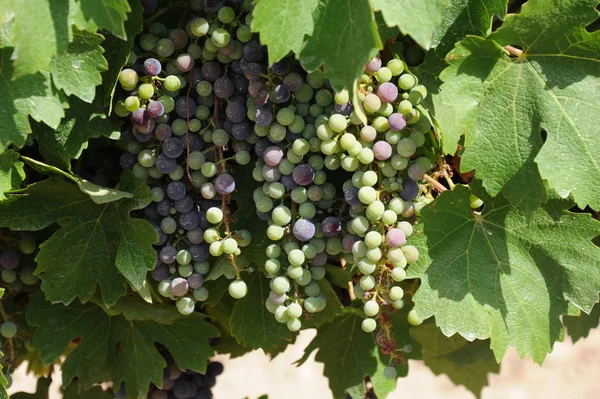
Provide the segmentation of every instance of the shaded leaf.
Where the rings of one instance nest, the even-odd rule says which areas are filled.
[[[12,150],[8,150],[5,152],[0,154],[0,201],[4,200],[8,197],[4,194],[8,191],[20,188],[22,182],[25,178],[25,173],[23,169],[24,164],[19,161],[19,154]]]
[[[590,314],[581,313],[577,316],[563,316],[563,323],[567,330],[568,335],[571,337],[574,343],[583,338],[586,338],[591,330],[597,328],[600,324],[600,306],[594,306]]]

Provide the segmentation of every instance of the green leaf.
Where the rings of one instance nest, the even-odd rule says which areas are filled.
[[[379,33],[381,39],[384,44],[389,39],[393,41],[398,37],[399,33],[398,28],[394,26],[390,27],[386,24],[382,15],[381,12],[377,12],[375,15]]]
[[[329,264],[327,264],[323,267],[325,267],[328,279],[332,283],[338,286],[343,289],[348,289],[348,284],[351,280],[351,277],[347,270],[341,267]]]
[[[443,16],[446,10],[450,4],[449,0],[433,0],[429,1],[415,0],[370,0],[373,9],[381,12],[386,24],[390,27],[397,26],[403,34],[411,36],[421,47],[428,49],[431,47],[433,38],[436,30],[442,22]]]
[[[23,392],[19,392],[12,395],[11,396],[12,399],[46,399],[48,395],[49,388],[52,381],[52,379],[47,377],[41,377],[43,378],[38,378],[35,393],[32,394]]]
[[[329,0],[324,3],[320,4],[313,34],[300,53],[300,60],[304,68],[311,71],[322,65],[327,76],[333,88],[337,91],[347,88],[352,88],[354,80],[360,77],[365,66],[374,51],[382,47],[382,45],[373,13],[367,1],[353,2],[342,0]]]
[[[108,309],[100,298],[93,298],[91,301],[102,308],[108,315],[113,316],[121,315],[126,319],[132,321],[146,321],[150,320],[162,324],[172,324],[177,320],[181,318],[181,315],[174,306],[167,306],[156,304],[149,306],[141,297],[135,296],[124,296],[115,304]]]
[[[260,271],[256,271],[248,276],[246,282],[248,286],[248,293],[244,298],[237,300],[230,319],[230,326],[231,334],[240,344],[253,349],[257,349],[261,348],[266,351],[279,346],[282,340],[291,341],[291,334],[286,325],[276,321],[273,315],[269,313],[265,307],[265,301],[268,297],[270,290],[269,285],[269,281]]]
[[[53,57],[51,71],[52,69],[52,78],[56,87],[63,90],[68,95],[74,95],[89,103],[95,98],[95,87],[102,83],[100,72],[107,70],[108,66],[106,59],[101,55],[104,51],[100,45],[103,39],[101,35],[91,33],[83,31],[74,31],[74,41],[68,45],[66,51],[59,53]]]
[[[324,310],[316,313],[312,315],[312,320],[315,322],[316,326],[319,326],[334,319],[343,312],[343,306],[339,299],[337,294],[327,279],[322,279],[317,281],[321,292],[325,297],[327,301],[327,304]]]
[[[542,178],[564,198],[572,194],[578,206],[600,209],[600,187],[595,183],[600,177],[600,166],[596,155],[600,150],[600,144],[594,130],[596,123],[594,116],[600,104],[600,94],[595,88],[599,83],[600,67],[597,55],[600,51],[600,32],[588,33],[584,27],[597,18],[596,0],[556,3],[550,0],[534,0],[524,5],[520,14],[507,17],[502,27],[487,40],[469,37],[449,55],[452,65],[440,78],[445,82],[441,89],[442,101],[456,117],[438,119],[445,135],[449,132],[451,144],[464,132],[466,147],[462,164],[463,170],[476,169],[487,191],[493,196],[502,191],[511,202],[529,213],[544,200]],[[524,50],[522,56],[510,58],[503,49],[505,45],[521,46]],[[541,135],[542,128],[548,133],[544,144]]]
[[[19,154],[12,150],[8,150],[5,152],[0,154],[0,201],[4,200],[8,197],[4,194],[8,191],[20,188],[22,182],[26,177],[23,168],[24,164],[19,161]]]
[[[49,301],[69,303],[78,297],[83,301],[90,300],[99,283],[105,304],[110,307],[127,291],[126,278],[135,288],[143,286],[147,271],[155,267],[156,253],[151,244],[157,241],[157,234],[154,228],[144,220],[130,218],[129,212],[142,208],[151,201],[151,192],[144,182],[135,178],[131,172],[124,172],[119,189],[133,194],[133,198],[120,200],[105,204],[95,204],[88,195],[80,191],[76,186],[55,176],[31,185],[11,202],[0,205],[0,225],[17,230],[39,230],[64,219],[69,220],[41,245],[36,260],[38,264],[36,271],[42,280],[42,289]]]
[[[104,204],[126,198],[133,198],[133,194],[131,193],[114,189],[103,187],[90,182],[76,175],[69,173],[50,165],[48,165],[34,159],[23,156],[21,158],[30,166],[39,172],[45,174],[53,174],[63,176],[75,182],[83,193],[86,193],[97,204]]]
[[[567,330],[568,335],[571,337],[574,343],[583,338],[586,338],[591,330],[597,328],[600,323],[600,306],[594,306],[590,314],[583,313],[578,316],[563,316],[563,323]]]
[[[116,36],[124,40],[127,39],[127,33],[125,29],[125,22],[127,14],[132,10],[127,0],[105,0],[101,1],[93,0],[79,0],[81,10],[85,19],[93,21],[100,29],[105,29],[111,32]]]
[[[125,28],[127,39],[123,40],[112,34],[107,34],[106,38],[102,44],[105,50],[104,56],[108,61],[108,70],[103,73],[104,99],[102,104],[112,109],[113,99],[118,80],[118,76],[122,68],[126,63],[132,49],[135,37],[143,29],[143,9],[140,1],[134,0],[129,0],[131,11],[125,24]]]
[[[324,364],[324,374],[328,379],[334,398],[343,398],[347,390],[358,389],[363,385],[364,375],[374,375],[381,366],[381,360],[379,356],[374,354],[375,345],[373,334],[363,332],[361,328],[361,318],[355,313],[349,313],[319,327],[316,336],[306,349],[303,357],[298,361],[298,365],[302,365],[314,351],[318,350],[314,360]]]
[[[260,0],[255,3],[252,15],[253,17],[251,27],[254,32],[260,32],[261,43],[268,47],[269,64],[273,64],[283,58],[292,50],[297,56],[302,48],[306,35],[310,36],[314,28],[313,13],[318,5],[318,0],[306,0],[302,1],[292,0]]]
[[[74,383],[69,384],[69,386],[62,390],[63,395],[63,399],[112,399],[115,397],[109,392],[104,390],[99,386],[95,386],[88,390],[81,392],[79,391],[78,384],[74,382]]]
[[[377,367],[374,373],[369,377],[373,386],[372,390],[375,394],[377,398],[385,399],[390,393],[396,389],[397,379],[390,379],[384,376],[384,370],[388,364],[383,358],[384,356],[380,353],[378,348],[375,348],[372,353],[372,357],[376,359],[377,363]],[[349,389],[347,393],[351,398],[362,399],[372,397],[368,393],[367,387],[363,384],[358,384]]]
[[[488,373],[499,374],[500,367],[489,347],[489,342],[478,340],[470,342],[457,335],[447,337],[432,323],[426,323],[418,327],[411,329],[410,334],[419,341],[423,349],[423,360],[435,375],[446,374],[456,385],[462,385],[479,397],[482,389],[488,384]]]
[[[70,352],[62,366],[63,385],[67,386],[77,376],[80,389],[88,389],[93,384],[111,380],[117,387],[124,381],[127,387],[128,398],[145,397],[150,382],[154,382],[157,386],[162,386],[163,369],[167,366],[164,359],[157,351],[153,343],[160,343],[166,347],[180,368],[193,370],[203,374],[206,370],[207,361],[214,353],[209,344],[209,339],[218,336],[218,329],[204,321],[202,316],[198,313],[183,317],[168,325],[158,323],[151,321],[135,321],[127,320],[121,315],[109,316],[97,305],[73,303],[67,307],[60,305],[53,305],[43,300],[42,295],[36,295],[28,306],[27,313],[27,323],[36,328],[33,339],[34,345],[40,349],[42,360],[48,364],[58,359],[67,348],[72,340],[78,337],[82,338],[81,343]]]
[[[38,122],[42,122],[53,128],[57,128],[64,115],[63,106],[60,99],[54,95],[51,85],[49,73],[37,73],[16,78],[11,60],[12,47],[0,48],[0,91],[3,95],[3,105],[0,109],[0,154],[12,143],[20,148],[25,144],[27,136],[31,131],[29,116]]]
[[[497,360],[501,360],[509,346],[514,346],[521,356],[530,356],[539,364],[551,350],[554,342],[563,338],[563,329],[559,317],[567,312],[567,300],[586,312],[590,312],[600,290],[600,249],[591,242],[592,238],[600,234],[600,223],[586,214],[574,214],[563,210],[564,203],[554,201],[537,210],[529,221],[525,214],[500,197],[492,199],[485,196],[483,190],[476,194],[485,201],[483,214],[472,213],[469,203],[470,191],[458,185],[454,191],[446,191],[422,211],[422,221],[411,240],[419,249],[420,259],[408,268],[409,277],[419,277],[422,283],[414,297],[416,311],[423,319],[435,315],[436,323],[447,337],[458,333],[468,340],[489,338]]]

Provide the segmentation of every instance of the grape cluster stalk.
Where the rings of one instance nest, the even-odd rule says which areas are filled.
[[[306,72],[291,55],[269,66],[266,48],[251,30],[251,2],[232,0],[190,0],[190,18],[180,27],[168,27],[160,22],[152,22],[138,39],[127,65],[120,73],[121,96],[115,104],[116,113],[127,120],[120,144],[124,151],[119,164],[150,184],[154,201],[143,210],[144,217],[154,225],[158,234],[156,267],[151,273],[160,295],[174,300],[180,313],[191,314],[198,303],[208,300],[209,293],[204,283],[219,264],[220,273],[230,280],[228,293],[239,300],[249,292],[242,276],[255,270],[244,257],[244,249],[254,239],[248,230],[232,230],[231,223],[234,211],[248,204],[237,204],[231,197],[243,182],[235,181],[238,167],[252,168],[252,177],[259,185],[252,194],[257,220],[267,224],[265,233],[271,242],[266,248],[267,262],[256,266],[270,278],[270,292],[264,303],[267,310],[291,331],[297,331],[316,314],[326,309],[330,295],[338,295],[331,287],[328,268],[343,267],[351,277],[349,297],[362,302],[362,330],[373,333],[379,326],[385,342],[391,342],[386,315],[405,306],[403,283],[406,266],[418,260],[418,249],[408,243],[416,217],[424,206],[433,200],[427,174],[435,167],[430,121],[421,105],[428,91],[398,58],[383,61],[378,55],[366,65],[352,100],[350,91],[334,92],[321,68]],[[408,314],[408,322],[417,325],[422,322],[413,309]],[[157,10],[145,7],[150,15]]]

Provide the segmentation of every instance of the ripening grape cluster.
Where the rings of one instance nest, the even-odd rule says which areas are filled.
[[[169,28],[159,22],[151,23],[140,38],[119,78],[123,94],[115,105],[115,112],[129,121],[123,132],[121,166],[150,184],[154,201],[142,211],[161,237],[157,247],[157,267],[151,272],[160,294],[174,300],[181,314],[189,314],[210,295],[204,284],[216,264],[226,258],[234,266],[223,271],[230,280],[229,293],[233,298],[244,298],[248,289],[240,275],[252,271],[244,257],[244,249],[253,239],[247,230],[232,231],[230,225],[233,211],[249,204],[237,204],[230,198],[238,185],[252,182],[235,182],[235,164],[252,169],[252,178],[261,184],[252,195],[257,218],[267,224],[266,234],[271,243],[266,247],[267,262],[259,266],[270,277],[270,291],[264,307],[293,332],[302,328],[302,321],[327,308],[327,267],[345,267],[354,278],[353,294],[364,302],[364,331],[375,331],[381,308],[402,309],[405,267],[418,259],[418,250],[407,243],[415,216],[432,198],[423,191],[423,178],[434,166],[427,145],[432,124],[420,106],[428,92],[397,58],[384,63],[378,56],[369,62],[359,82],[354,104],[348,91],[334,92],[321,69],[307,72],[290,56],[269,67],[267,50],[250,30],[250,2],[233,0],[190,0],[191,16],[182,28]],[[408,319],[416,324],[420,321],[413,311]]]
[[[0,250],[0,254],[1,286],[6,288],[9,292],[14,293],[19,292],[24,286],[31,286],[37,284],[39,280],[34,274],[34,270],[33,255],[37,249],[36,239],[31,233],[23,232],[17,236],[13,236],[11,232],[2,230],[2,243],[8,247]],[[12,338],[16,336],[18,331],[18,325],[12,320],[4,320],[0,326],[0,334],[5,338]]]

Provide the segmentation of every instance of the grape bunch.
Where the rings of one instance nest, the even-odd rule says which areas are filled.
[[[37,284],[39,280],[34,274],[33,254],[37,251],[36,237],[28,232],[22,232],[17,235],[7,230],[1,230],[0,233],[1,238],[0,243],[4,248],[0,249],[0,255],[1,285],[7,289],[9,293],[16,293],[22,290],[23,286],[31,286]],[[4,320],[0,326],[0,334],[5,338],[11,339],[17,335],[18,327],[16,323],[12,320]]]
[[[184,371],[180,370],[176,363],[167,354],[168,365],[163,374],[162,388],[151,385],[147,398],[150,399],[211,399],[213,396],[210,389],[216,384],[216,377],[222,373],[224,368],[221,362],[210,362],[207,367],[206,374],[201,374],[190,370]]]

